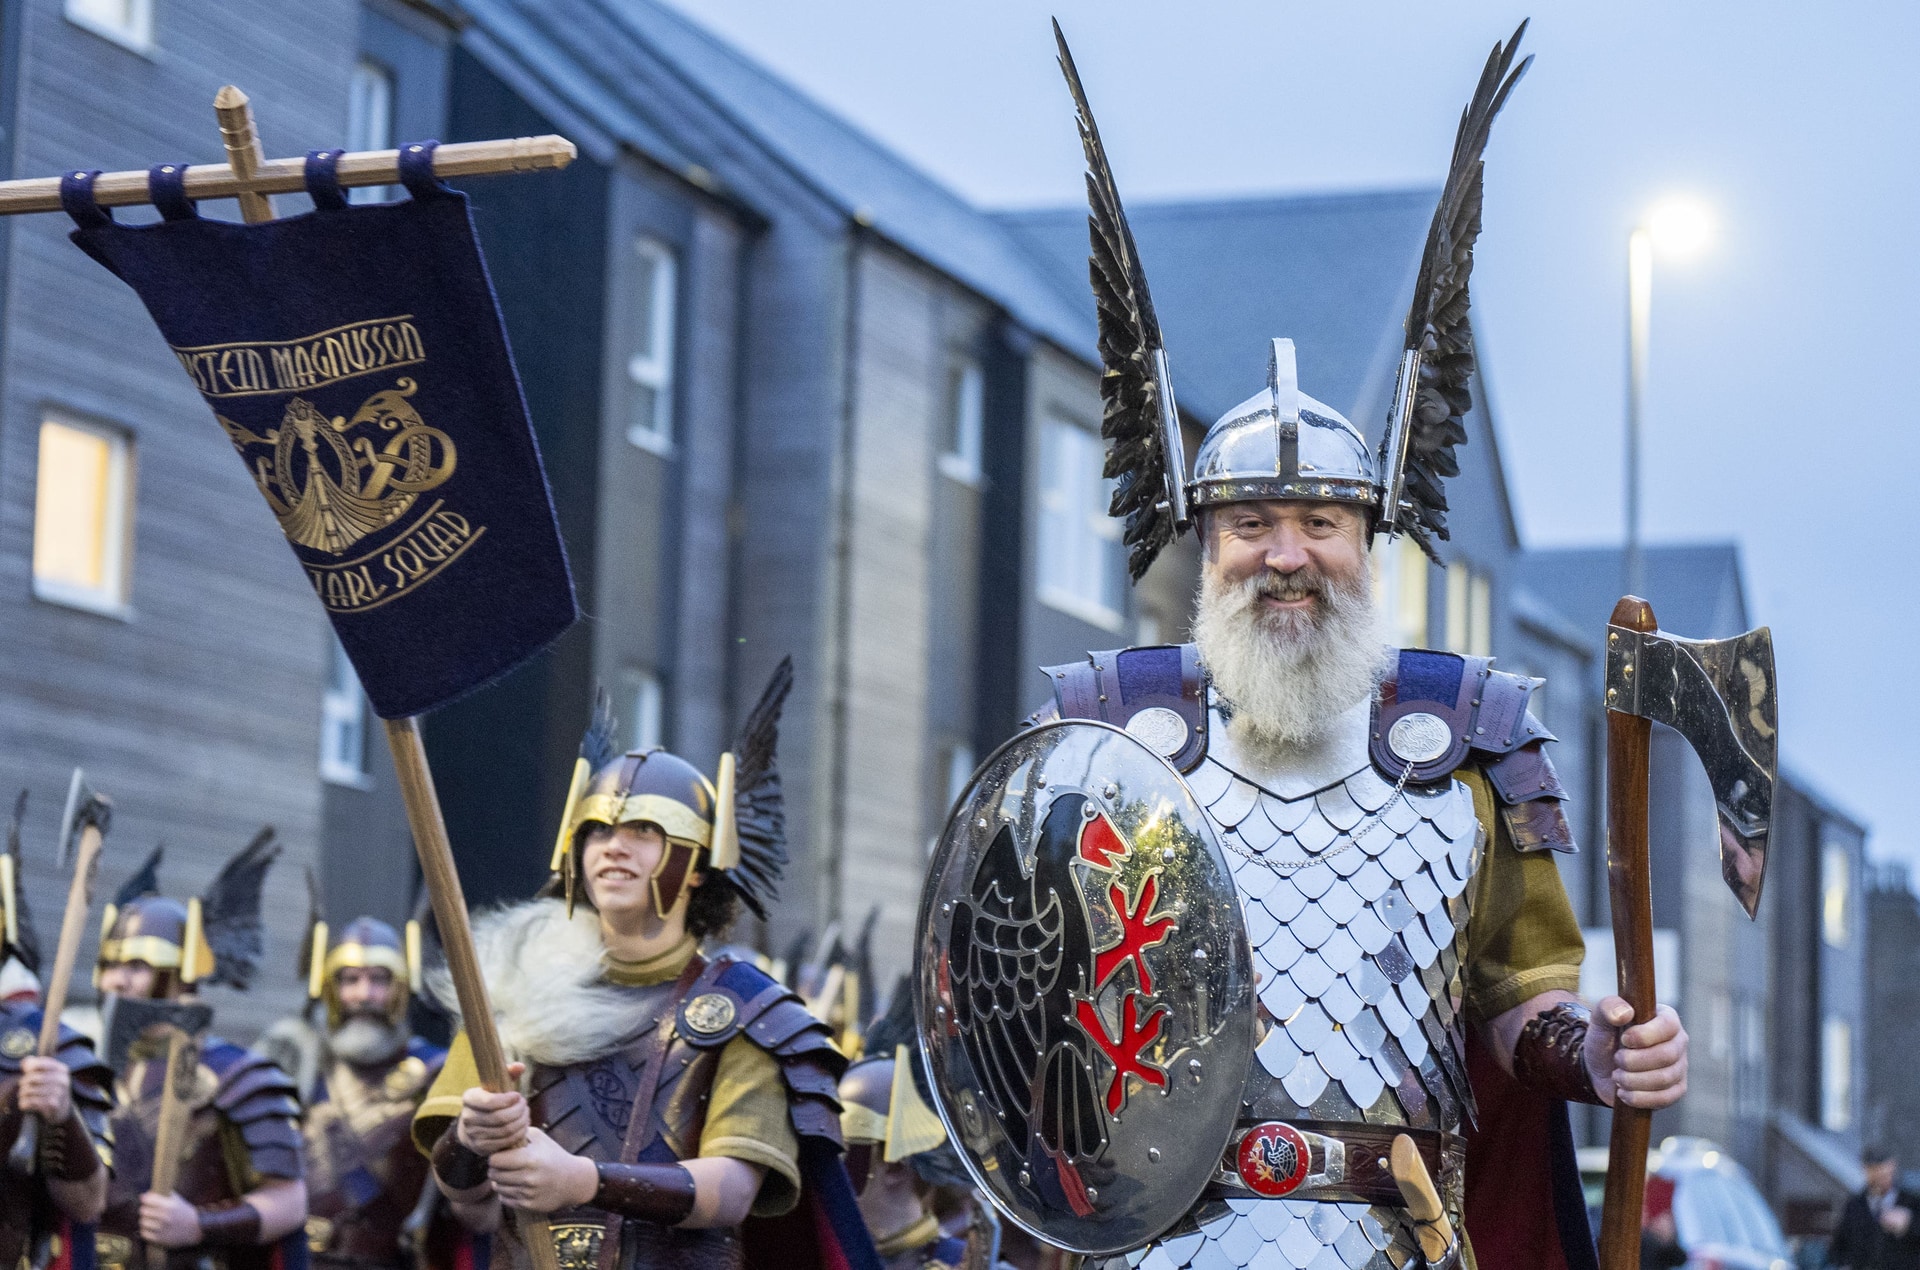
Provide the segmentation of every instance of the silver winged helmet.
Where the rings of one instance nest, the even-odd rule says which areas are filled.
[[[1514,62],[1526,22],[1493,48],[1460,122],[1447,177],[1427,235],[1406,323],[1399,379],[1389,420],[1377,454],[1339,411],[1301,392],[1292,340],[1272,340],[1265,388],[1215,421],[1199,447],[1191,480],[1186,473],[1168,357],[1142,264],[1084,88],[1056,21],[1060,63],[1074,99],[1087,163],[1091,282],[1097,305],[1102,362],[1104,477],[1117,481],[1109,513],[1123,520],[1131,577],[1141,577],[1161,550],[1189,526],[1189,509],[1237,501],[1294,498],[1355,503],[1368,508],[1375,533],[1409,534],[1431,557],[1448,534],[1443,483],[1459,473],[1455,449],[1465,442],[1475,364],[1468,287],[1481,220],[1484,152],[1493,120],[1533,59]]]

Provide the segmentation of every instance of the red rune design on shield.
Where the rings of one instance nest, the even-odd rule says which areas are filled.
[[[1240,1178],[1255,1193],[1270,1197],[1282,1197],[1295,1191],[1307,1177],[1309,1170],[1309,1146],[1303,1135],[1290,1124],[1269,1121],[1254,1128],[1242,1139],[1237,1154],[1237,1167]]]
[[[1089,818],[1080,835],[1077,849],[1081,859],[1101,869],[1112,870],[1131,853],[1131,847],[1105,815],[1096,813]],[[1089,800],[1088,811],[1094,811],[1093,804]]]

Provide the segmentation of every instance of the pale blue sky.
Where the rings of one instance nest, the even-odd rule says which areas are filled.
[[[1785,759],[1875,828],[1875,853],[1920,862],[1920,837],[1905,810],[1920,698],[1906,674],[1920,616],[1920,551],[1905,541],[1919,507],[1920,425],[1913,419],[1920,383],[1920,6],[1909,4],[1538,3],[1526,43],[1538,60],[1495,130],[1475,290],[1476,322],[1524,536],[1532,545],[1616,542],[1620,532],[1626,232],[1648,205],[1674,191],[1709,201],[1720,225],[1708,252],[1656,265],[1644,524],[1650,541],[1736,538],[1744,548],[1751,607],[1777,634]],[[1530,10],[1503,0],[1341,3],[972,0],[941,5],[899,0],[672,0],[688,12],[974,201],[988,205],[1057,204],[1082,198],[1080,157],[1046,22],[1057,12],[1072,41],[1126,196],[1157,198],[1439,184],[1458,114],[1487,49]]]

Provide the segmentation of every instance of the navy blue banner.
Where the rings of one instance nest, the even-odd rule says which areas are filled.
[[[556,639],[578,616],[572,582],[516,371],[464,197],[432,179],[430,141],[401,148],[407,201],[349,206],[334,177],[338,151],[311,154],[306,174],[315,212],[255,225],[201,219],[182,193],[182,166],[155,167],[149,189],[165,219],[142,227],[117,224],[92,199],[92,173],[70,173],[63,181],[63,203],[78,224],[72,241],[134,288],[225,431],[274,514],[329,616],[379,716],[424,714],[506,673]]]

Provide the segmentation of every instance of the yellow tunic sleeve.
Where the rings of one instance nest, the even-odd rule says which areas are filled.
[[[454,1037],[445,1061],[429,1089],[428,1094],[414,1114],[411,1131],[414,1144],[424,1154],[429,1153],[451,1122],[459,1116],[464,1092],[481,1084],[467,1034],[462,1030]]]
[[[799,1143],[790,1121],[786,1085],[776,1060],[744,1036],[736,1036],[723,1048],[713,1079],[708,1113],[700,1141],[699,1156],[727,1156],[765,1168],[766,1172],[752,1210],[756,1216],[776,1216],[796,1206],[800,1194]]]
[[[1472,791],[1476,817],[1488,837],[1485,857],[1473,880],[1465,982],[1466,1005],[1471,1019],[1486,1021],[1541,993],[1556,990],[1578,993],[1584,950],[1583,937],[1551,851],[1518,852],[1488,782],[1481,771],[1463,768],[1456,774]]]

